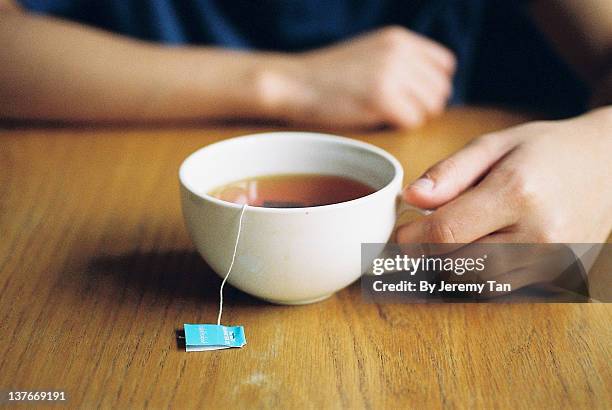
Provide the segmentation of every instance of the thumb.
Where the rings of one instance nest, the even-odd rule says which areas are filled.
[[[460,150],[431,167],[419,178],[404,189],[403,196],[407,202],[418,207],[428,209],[436,208],[453,199],[480,180],[496,162],[515,146],[505,133],[496,133],[482,136],[474,140]]]

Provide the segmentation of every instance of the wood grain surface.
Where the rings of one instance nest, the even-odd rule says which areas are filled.
[[[177,171],[182,160],[195,149],[221,139],[266,129],[265,127],[218,126],[71,128],[28,127],[0,130],[0,390],[65,390],[70,408],[438,408],[611,408],[612,306],[604,304],[480,304],[380,305],[363,303],[357,283],[321,303],[296,307],[276,306],[262,302],[231,288],[226,288],[225,322],[244,325],[249,343],[244,349],[186,354],[177,344],[175,333],[185,323],[214,323],[220,280],[195,252],[184,227],[180,210]],[[364,134],[344,133],[387,149],[401,160],[410,179],[475,136],[524,121],[527,116],[493,109],[455,109],[423,128],[414,132],[384,131]]]

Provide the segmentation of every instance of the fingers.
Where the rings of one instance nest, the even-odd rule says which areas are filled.
[[[440,98],[442,104],[445,104],[449,97],[452,91],[452,77],[432,66],[424,64],[415,64],[411,76],[414,80],[413,83],[425,85],[428,89],[429,93]]]
[[[338,106],[346,104],[342,101],[353,101],[359,106],[357,112],[370,113],[373,118],[365,121],[368,125],[376,122],[376,116],[379,122],[405,128],[415,128],[423,124],[428,118],[439,114],[444,108],[452,87],[452,77],[455,67],[455,58],[449,50],[433,41],[400,27],[386,27],[339,44],[305,54],[304,58],[311,60],[312,69],[306,70],[305,81],[316,92],[310,93],[316,97],[306,101],[306,107],[314,105],[311,101],[323,101],[328,107],[329,117],[336,118],[345,111]],[[297,117],[305,118],[303,105],[298,104]],[[349,119],[354,118],[353,124],[363,124],[357,116],[351,117],[352,110],[345,117]],[[308,115],[310,121],[314,116]],[[316,75],[307,74],[311,71]]]
[[[473,141],[462,149],[446,159],[439,162],[426,171],[423,175],[404,190],[404,197],[406,201],[416,206],[429,209],[438,207],[448,202],[477,182],[501,158],[513,148],[513,142],[506,138],[502,138],[495,134],[488,134]],[[475,204],[477,209],[481,204]]]
[[[498,284],[510,285],[508,291],[499,292],[499,288],[486,286],[483,292],[476,296],[481,297],[497,297],[533,284],[543,284],[564,292],[568,291],[573,292],[581,288],[584,284],[585,273],[579,260],[571,248],[563,244],[549,244],[515,243],[516,238],[511,230],[504,230],[503,232],[491,234],[473,243],[445,255],[456,260],[480,257],[485,257],[484,269],[468,271],[460,275],[449,273],[443,277],[444,281],[459,283],[487,283],[494,282]],[[441,247],[446,245],[437,245]]]
[[[471,243],[491,233],[512,225],[518,218],[518,211],[504,202],[503,197],[499,196],[494,185],[486,180],[482,183],[441,207],[431,214],[399,228],[397,232],[397,241],[403,243]]]
[[[388,97],[388,93],[395,92],[396,108],[388,107],[388,102],[379,101],[384,114],[388,114],[388,120],[391,124],[404,127],[414,128],[419,126],[428,118],[438,115],[444,109],[452,88],[452,76],[454,72],[454,56],[450,51],[434,42],[403,28],[389,27],[379,32],[382,42],[381,47],[386,47],[387,53],[382,55],[381,60],[382,64],[387,64],[380,72],[383,78],[379,81],[383,95],[387,94],[387,100],[394,100]],[[397,112],[398,106],[402,106],[406,110],[403,114]],[[396,102],[401,98],[401,103]]]
[[[384,43],[389,44],[395,47],[400,46],[409,48],[405,55],[415,55],[415,51],[423,55],[445,72],[451,74],[455,71],[456,60],[452,51],[441,44],[417,33],[409,30],[401,26],[389,26],[361,37],[365,39],[379,40]]]
[[[402,128],[418,128],[424,121],[426,116],[421,104],[415,97],[401,92],[403,90],[397,90],[392,94],[382,95],[379,102],[379,106],[385,117],[388,122],[393,125]]]
[[[393,125],[406,128],[416,128],[420,126],[428,119],[439,115],[444,109],[446,105],[451,87],[450,84],[445,85],[442,79],[430,80],[429,77],[433,77],[437,75],[423,75],[419,72],[427,69],[419,69],[411,68],[402,72],[399,82],[392,98],[387,94],[381,104],[388,117],[389,122]],[[389,104],[395,104],[391,108]]]
[[[425,55],[436,65],[445,72],[452,75],[454,73],[456,65],[456,59],[452,51],[435,41],[421,35],[417,33],[408,31],[410,36],[420,48]]]
[[[414,98],[424,118],[425,119],[439,115],[445,107],[448,95],[437,85],[427,81],[419,81],[421,78],[413,78],[405,84],[407,94]]]
[[[391,125],[407,128],[415,128],[420,126],[429,118],[439,115],[444,109],[451,88],[449,79],[444,80],[440,73],[423,74],[428,68],[416,68],[424,65],[420,62],[409,66],[401,66],[391,73],[380,91],[378,103],[378,107]],[[443,84],[445,80],[448,84]]]
[[[478,298],[494,298],[504,296],[527,286],[542,282],[542,279],[538,276],[534,276],[528,268],[520,268],[513,271],[506,272],[494,278],[494,281],[498,284],[510,285],[510,289],[507,291],[491,290],[490,286],[485,286],[482,293],[478,294]]]
[[[495,233],[486,236],[445,255],[456,259],[467,258],[473,258],[477,255],[487,255],[487,261],[483,270],[455,278],[457,280],[487,281],[495,278],[503,274],[525,268],[533,276],[543,271],[549,272],[555,270],[552,262],[557,260],[560,253],[557,245],[538,245],[512,242],[512,234],[504,230],[503,232]],[[443,247],[448,245],[437,245],[437,247]]]
[[[417,58],[412,58],[406,61],[406,67],[403,73],[404,83],[408,93],[416,99],[426,118],[425,119],[437,116],[443,111],[445,107],[452,90],[452,78],[453,72],[441,67],[426,54],[422,54]],[[406,50],[405,55],[409,56],[409,50]]]

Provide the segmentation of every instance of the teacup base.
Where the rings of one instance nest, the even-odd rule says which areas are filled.
[[[325,300],[331,297],[334,293],[330,293],[323,296],[311,299],[302,300],[294,301],[286,301],[264,298],[265,301],[275,304],[282,305],[303,305],[315,303]]]

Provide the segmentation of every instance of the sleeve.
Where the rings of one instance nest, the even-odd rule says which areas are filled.
[[[80,5],[78,0],[16,0],[16,3],[26,10],[28,10],[34,13],[43,14],[47,14],[65,17],[73,15],[75,10],[79,8]]]

